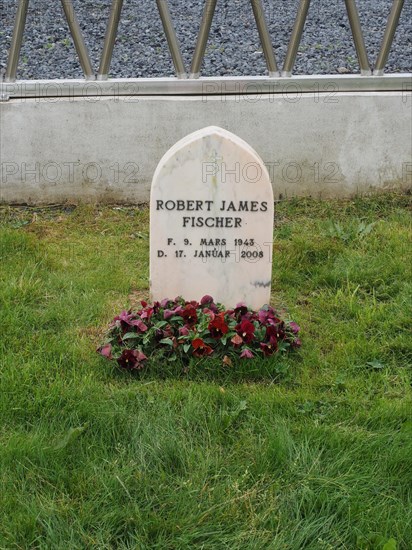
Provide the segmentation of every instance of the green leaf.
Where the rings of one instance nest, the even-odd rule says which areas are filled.
[[[168,338],[165,338],[159,341],[161,342],[159,343],[171,346],[173,346],[173,342],[172,339]]]
[[[367,366],[372,368],[376,370],[384,369],[385,367],[386,366],[379,361],[375,359],[366,363]]]
[[[174,316],[169,319],[170,322],[179,322],[183,324],[184,323],[184,319],[180,316]]]
[[[241,400],[243,401],[240,401],[238,409],[239,412],[246,410],[247,410],[247,401],[245,400]]]
[[[374,226],[375,226],[377,222],[373,222],[367,225],[363,222],[362,221],[359,225],[358,230],[358,234],[361,236],[365,236],[369,234],[372,230]]]
[[[278,341],[278,350],[281,351],[285,351],[290,345],[289,343],[284,341],[280,341],[279,343]]]
[[[191,346],[191,344],[185,344],[182,346],[185,353],[187,353],[189,350]]]
[[[23,220],[24,221],[18,221],[12,224],[11,225],[12,228],[17,229],[24,226],[29,224],[31,222],[27,221]]]
[[[139,335],[135,332],[129,332],[122,336],[122,340],[130,339],[139,337],[137,336]]]
[[[385,543],[382,549],[383,550],[397,550],[397,542],[395,539],[391,538]]]

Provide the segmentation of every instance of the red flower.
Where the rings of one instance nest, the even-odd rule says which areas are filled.
[[[271,325],[266,328],[265,340],[273,345],[277,347],[277,343],[278,339],[283,339],[285,335],[283,331],[280,328],[276,326]]]
[[[122,355],[117,359],[118,365],[127,370],[139,370],[143,368],[143,363],[147,358],[145,354],[138,350],[134,350],[124,349]]]
[[[254,357],[253,352],[250,350],[246,348],[241,352],[240,358],[247,358],[249,359]]]
[[[198,319],[197,314],[196,308],[189,304],[183,309],[181,315],[185,321],[189,326],[192,326],[196,324]]]
[[[228,325],[224,322],[224,313],[222,312],[214,317],[214,319],[209,323],[208,328],[212,337],[218,339],[222,338],[223,335],[227,333],[229,329]]]
[[[247,320],[243,320],[240,324],[236,325],[235,329],[236,331],[242,338],[245,343],[249,343],[253,340],[254,336],[255,327],[254,324]]]
[[[150,319],[154,313],[154,308],[152,307],[148,307],[142,310],[141,309],[140,315],[139,313],[141,319],[143,320],[145,319],[150,320]],[[142,304],[144,303],[146,302],[142,302]]]
[[[201,357],[205,356],[210,355],[213,353],[213,349],[209,346],[200,338],[197,338],[192,341],[193,353],[193,355],[197,357]]]
[[[274,342],[264,343],[260,343],[260,347],[263,352],[265,356],[267,356],[271,355],[277,351],[277,341],[275,340]]]

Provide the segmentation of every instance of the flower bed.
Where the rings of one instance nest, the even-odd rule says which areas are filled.
[[[192,358],[214,357],[221,358],[225,364],[231,364],[234,358],[247,359],[258,357],[265,357],[286,352],[301,345],[298,335],[300,328],[295,322],[282,320],[279,314],[268,304],[257,311],[253,311],[241,302],[233,309],[226,310],[221,304],[216,304],[211,296],[206,295],[199,302],[193,301],[189,302],[180,297],[174,300],[166,299],[152,304],[142,301],[139,311],[123,311],[111,323],[106,341],[98,350],[101,355],[111,360],[115,360],[120,368],[131,370],[141,370],[149,358],[164,357],[171,361],[181,358],[186,363]]]

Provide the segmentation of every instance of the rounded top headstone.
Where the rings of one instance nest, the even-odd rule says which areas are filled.
[[[231,132],[215,126],[210,126],[192,133],[174,144],[162,158],[154,174],[151,192],[150,257],[151,298],[157,300],[182,296],[188,300],[198,300],[207,293],[229,308],[242,300],[252,307],[258,308],[270,301],[273,219],[273,192],[268,173],[262,160],[249,144]]]

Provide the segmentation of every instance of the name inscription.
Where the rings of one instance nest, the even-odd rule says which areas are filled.
[[[187,200],[180,199],[176,200],[156,200],[156,210],[160,211],[197,212],[265,212],[269,209],[267,201],[230,201],[222,200],[216,207],[213,200]],[[203,227],[212,228],[241,228],[243,221],[241,217],[225,216],[182,216],[182,226],[185,228]]]

